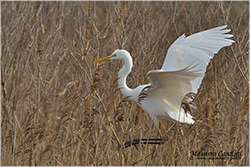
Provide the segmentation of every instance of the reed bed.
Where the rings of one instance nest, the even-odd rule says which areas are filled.
[[[249,49],[249,2],[130,2],[79,2],[1,2],[1,134],[1,165],[27,165],[102,166],[142,165],[147,166],[180,166],[184,165],[193,166],[249,166],[249,160]],[[120,48],[128,50],[133,58],[134,67],[127,80],[127,84],[132,88],[149,82],[147,75],[148,71],[161,68],[168,48],[182,34],[190,35],[197,32],[226,24],[232,31],[235,42],[232,46],[224,48],[210,61],[206,75],[194,100],[197,106],[197,110],[191,112],[197,122],[193,125],[175,123],[163,120],[162,132],[167,140],[163,145],[140,145],[119,150],[119,145],[127,141],[140,138],[158,138],[157,130],[148,114],[141,109],[138,105],[126,99],[121,93],[117,84],[118,72],[122,65],[122,61],[109,61],[93,65],[94,61],[110,54],[116,49]]]

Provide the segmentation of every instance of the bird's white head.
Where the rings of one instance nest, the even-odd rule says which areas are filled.
[[[112,59],[124,59],[122,60],[129,58],[127,57],[131,57],[129,52],[125,50],[122,50],[118,49],[116,50],[109,56],[103,58],[94,62],[95,63],[96,63],[107,60]]]

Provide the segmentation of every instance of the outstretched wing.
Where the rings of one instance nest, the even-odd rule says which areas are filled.
[[[193,70],[197,67],[195,66],[190,67],[192,64],[187,67],[183,69],[175,71],[170,71],[154,70],[149,72],[148,75],[151,81],[151,84],[154,88],[150,93],[151,96],[157,96],[158,98],[163,100],[167,105],[173,109],[173,111],[179,111],[181,104],[182,99],[183,99],[186,94],[192,91],[192,86],[191,82],[202,75],[203,74],[196,70]]]
[[[228,26],[225,25],[197,33],[187,37],[186,38],[184,34],[180,37],[171,45],[169,49],[163,65],[161,69],[164,71],[173,71],[180,70],[186,67],[192,63],[197,64],[196,70],[201,70],[202,75],[191,82],[192,86],[192,92],[196,93],[199,87],[204,76],[206,70],[206,66],[207,66],[211,58],[223,47],[233,45],[231,44],[235,41],[228,39],[234,35],[226,34],[232,30],[228,29],[224,29]]]

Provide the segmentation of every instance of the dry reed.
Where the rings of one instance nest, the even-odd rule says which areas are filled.
[[[176,165],[180,166],[225,165],[249,166],[249,61],[248,57],[249,51],[249,2],[94,2],[1,2],[1,105],[1,165],[61,165],[65,166],[72,165],[110,165]],[[230,47],[223,48],[211,61],[201,86],[194,100],[198,108],[192,113],[197,121],[194,125],[181,124],[162,120],[164,133],[168,140],[162,145],[139,145],[138,150],[134,147],[119,150],[118,146],[126,141],[141,138],[153,138],[157,137],[156,129],[153,122],[147,113],[121,95],[117,83],[118,70],[123,64],[119,61],[108,61],[99,65],[93,65],[93,61],[108,55],[118,48],[127,49],[133,57],[134,67],[126,83],[133,88],[141,84],[148,83],[147,72],[153,69],[159,69],[163,62],[168,48],[178,37],[184,33],[188,35],[224,24],[228,25],[234,36],[235,43]],[[235,160],[233,156],[224,156],[224,158],[216,159],[200,159],[192,153],[218,153],[221,151],[238,153]]]

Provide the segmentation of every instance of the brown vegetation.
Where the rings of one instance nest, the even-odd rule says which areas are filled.
[[[210,165],[249,165],[249,70],[248,66],[249,42],[249,2],[243,2],[1,2],[1,128],[1,165],[82,165],[179,165]],[[211,61],[202,84],[195,99],[198,109],[192,113],[197,120],[194,125],[182,124],[162,120],[165,129],[164,134],[169,139],[162,145],[145,145],[136,147],[130,147],[122,150],[117,147],[126,141],[141,138],[157,138],[157,131],[151,118],[136,104],[129,101],[121,94],[117,85],[117,77],[119,69],[122,65],[122,61],[108,61],[94,66],[94,61],[110,54],[117,48],[127,49],[133,57],[134,65],[132,72],[128,77],[127,84],[132,88],[148,82],[147,71],[160,68],[170,45],[183,33],[187,35],[225,24],[232,30],[234,44],[230,47],[223,48]],[[231,156],[225,156],[225,159],[200,159],[196,156],[192,156],[192,151],[211,152],[219,153],[220,151],[229,152],[234,151],[240,153],[240,159],[235,159]]]

